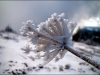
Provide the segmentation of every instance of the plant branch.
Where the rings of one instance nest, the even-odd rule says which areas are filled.
[[[96,68],[100,70],[100,64],[99,64],[87,57],[81,54],[77,51],[76,51],[68,46],[67,46],[64,48],[73,54],[87,62]]]

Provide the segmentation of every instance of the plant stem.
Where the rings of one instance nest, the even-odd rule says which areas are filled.
[[[81,52],[76,51],[68,46],[67,46],[64,48],[73,54],[87,62],[99,70],[100,70],[100,64],[99,64],[87,57],[81,54],[79,53]]]

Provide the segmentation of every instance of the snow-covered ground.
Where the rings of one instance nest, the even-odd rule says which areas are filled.
[[[100,74],[100,70],[99,70],[92,66],[87,63],[76,56],[72,54],[69,52],[67,52],[63,59],[62,59],[57,62],[56,62],[53,60],[49,63],[44,66],[39,65],[44,62],[41,60],[43,59],[30,59],[30,56],[35,56],[35,55],[32,51],[30,54],[26,55],[21,49],[22,47],[26,45],[27,42],[26,37],[24,37],[20,35],[12,33],[0,32],[0,74],[16,74],[14,73],[19,74],[19,73],[24,74]],[[72,47],[76,50],[81,52],[82,53],[83,53],[89,57],[93,60],[98,61],[96,62],[100,63],[100,47],[98,46],[91,46],[81,43],[74,42],[74,47]]]

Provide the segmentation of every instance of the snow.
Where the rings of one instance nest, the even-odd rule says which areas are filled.
[[[18,70],[22,70],[26,72],[28,74],[100,74],[100,70],[99,70],[92,66],[87,63],[81,59],[74,55],[69,52],[66,53],[64,57],[65,58],[63,58],[57,62],[56,62],[53,60],[47,64],[42,67],[44,68],[40,67],[39,69],[39,64],[42,64],[43,63],[43,59],[40,59],[38,58],[34,60],[30,59],[29,56],[31,56],[35,57],[35,53],[31,52],[27,55],[28,54],[25,54],[23,50],[20,49],[27,44],[27,42],[26,37],[16,34],[12,33],[5,33],[1,32],[2,36],[0,36],[0,74],[8,74],[9,72],[9,75],[12,71],[16,73],[16,69]],[[78,49],[83,49],[89,51],[91,51],[100,52],[99,50],[100,48],[99,46],[90,46],[82,43],[74,42],[74,49],[78,51],[80,50]],[[100,56],[93,55],[91,59],[92,59],[98,62],[99,64],[100,62]],[[67,69],[65,69],[65,65],[69,65],[71,66]],[[7,39],[3,37],[7,36],[11,38],[12,39]],[[34,48],[34,46],[31,47]],[[25,65],[26,63],[27,65],[27,66]]]

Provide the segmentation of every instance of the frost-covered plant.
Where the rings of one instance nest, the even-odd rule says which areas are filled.
[[[28,38],[28,42],[32,44],[33,45],[35,45],[35,48],[33,50],[29,47],[31,46],[27,46],[22,49],[26,52],[24,53],[29,53],[31,51],[35,52],[36,54],[37,52],[37,56],[35,56],[39,58],[44,57],[44,62],[45,60],[44,64],[46,64],[50,62],[54,57],[56,61],[57,61],[62,58],[63,58],[67,51],[69,51],[80,58],[97,68],[100,69],[100,65],[90,59],[82,54],[79,53],[81,52],[76,51],[70,47],[73,45],[72,38],[72,34],[74,30],[74,29],[76,26],[77,25],[76,22],[70,22],[66,19],[64,19],[64,15],[66,14],[63,13],[59,15],[56,13],[55,13],[50,16],[52,17],[47,19],[49,20],[45,20],[47,21],[41,23],[38,25],[37,26],[33,24],[33,21],[29,20],[28,21],[23,23],[24,24],[21,28],[20,30],[22,35],[26,35]]]
[[[31,42],[34,46],[35,44],[35,49],[33,51],[37,53],[39,53],[37,54],[41,57],[44,57],[45,63],[45,64],[49,62],[54,58],[56,58],[56,61],[62,58],[63,58],[67,51],[68,50],[65,50],[64,46],[67,45],[72,45],[72,34],[74,29],[76,25],[76,23],[74,22],[70,22],[66,19],[64,19],[64,15],[66,14],[62,13],[61,15],[57,15],[57,13],[54,13],[54,14],[50,16],[52,17],[47,19],[49,20],[45,20],[47,21],[41,23],[36,27],[31,20],[26,21],[28,22],[23,23],[24,25],[21,29],[21,34],[23,35],[27,35],[29,42]],[[27,49],[23,49],[27,52],[24,53],[28,53],[32,50],[28,49],[27,48],[28,47],[24,47]],[[41,53],[43,50],[44,54],[45,55],[40,55],[40,51]]]

